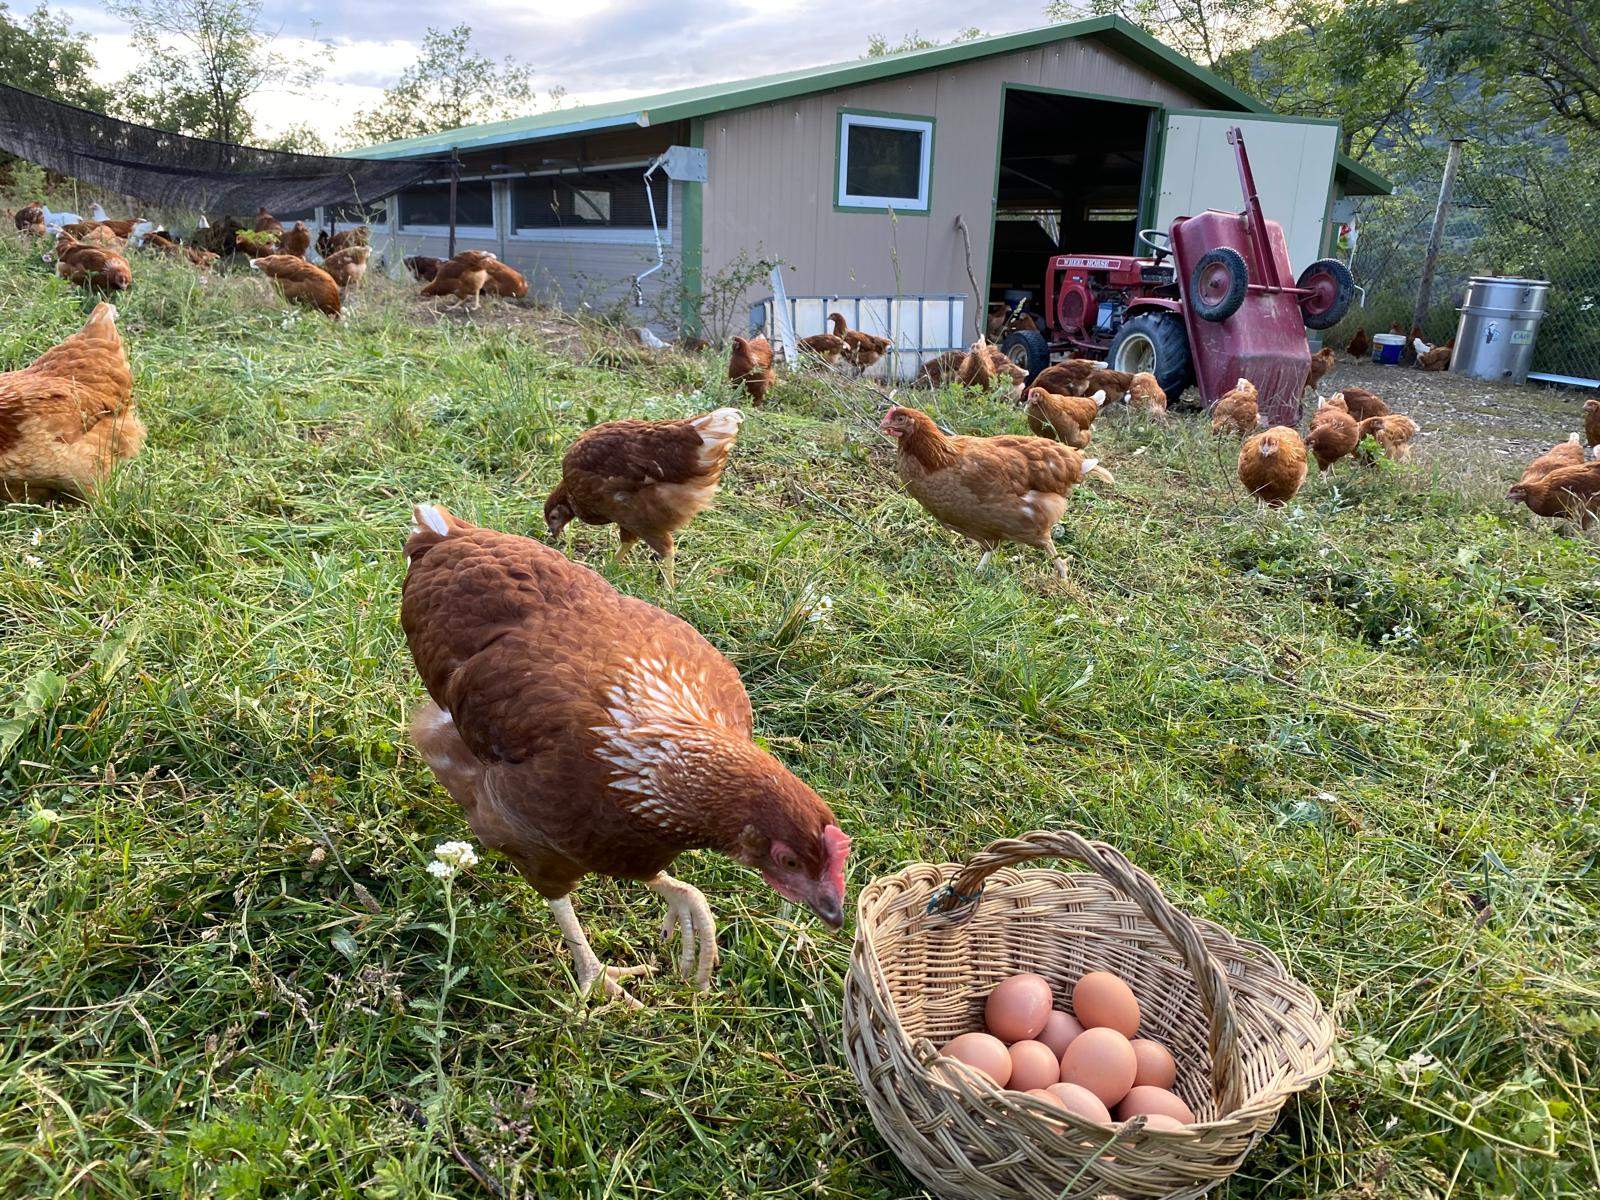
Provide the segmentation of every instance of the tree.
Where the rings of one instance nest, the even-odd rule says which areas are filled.
[[[509,57],[499,64],[472,49],[472,29],[463,23],[447,31],[427,28],[418,56],[375,106],[359,113],[343,133],[351,145],[369,145],[429,134],[459,127],[527,115],[536,106],[533,70]],[[558,87],[549,93],[552,103],[558,107],[566,93]]]
[[[868,40],[867,57],[879,57],[911,51],[932,48],[944,44],[937,40],[925,38],[918,31],[914,30],[895,43],[890,43],[884,34],[870,34]],[[950,40],[952,44],[983,38],[984,32],[976,27],[967,27],[957,32]]]
[[[1275,12],[1271,0],[1159,0],[1049,0],[1045,13],[1051,21],[1078,19],[1091,16],[1116,15],[1142,27],[1170,47],[1222,75],[1237,86],[1242,86],[1231,74],[1228,60],[1264,37],[1270,36],[1284,28],[1281,16]]]
[[[0,78],[15,87],[87,108],[103,110],[108,94],[90,78],[96,61],[82,38],[74,33],[68,19],[51,15],[43,4],[25,17],[13,20],[4,3],[0,3]]]
[[[321,78],[322,66],[313,60],[293,57],[277,49],[277,36],[261,26],[262,0],[128,0],[122,11],[132,26],[132,44],[142,63],[119,85],[123,111],[130,119],[180,133],[233,143],[248,142],[257,127],[249,103],[268,83],[306,88]]]

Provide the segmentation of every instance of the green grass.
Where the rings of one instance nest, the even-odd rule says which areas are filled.
[[[682,415],[729,400],[715,357],[649,365],[550,349],[523,330],[416,322],[399,289],[378,289],[341,325],[284,309],[251,279],[197,284],[185,268],[144,263],[121,309],[150,447],[88,505],[0,510],[0,748],[0,960],[0,1194],[26,1197],[477,1196],[470,1159],[511,1195],[596,1197],[907,1196],[918,1190],[874,1132],[839,1049],[839,994],[850,948],[723,859],[693,854],[678,864],[722,917],[722,963],[714,992],[699,999],[667,970],[639,987],[643,1013],[579,1005],[547,909],[502,860],[487,859],[454,885],[455,939],[441,885],[423,870],[433,845],[470,831],[402,736],[420,689],[396,621],[410,504],[431,497],[486,525],[536,535],[562,447],[588,422],[625,415]],[[1069,825],[1118,845],[1186,909],[1267,944],[1324,999],[1341,1027],[1341,1058],[1326,1087],[1290,1104],[1223,1197],[1576,1197],[1600,1194],[1600,905],[1597,795],[1600,572],[1594,545],[1530,523],[1477,483],[1440,470],[1338,471],[1280,514],[1258,513],[1231,481],[1231,461],[1190,418],[1154,430],[1108,415],[1095,442],[1118,487],[1074,496],[1063,538],[1076,578],[1064,589],[1039,554],[1007,553],[987,576],[899,490],[889,449],[862,419],[876,399],[817,382],[785,382],[746,424],[720,499],[682,538],[675,595],[648,559],[612,566],[613,531],[582,528],[569,550],[627,591],[679,612],[739,664],[770,746],[833,803],[855,840],[854,885],[916,860],[946,861],[1028,828]],[[80,324],[86,303],[8,240],[0,248],[0,367],[15,367]],[[658,900],[640,887],[589,879],[576,903],[602,958],[657,961]],[[949,393],[929,401],[942,420],[973,432],[1021,429],[997,402]],[[833,597],[826,621],[804,619],[810,593]]]

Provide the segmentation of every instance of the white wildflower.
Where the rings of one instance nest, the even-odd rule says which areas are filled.
[[[429,873],[440,879],[451,879],[460,871],[476,865],[478,861],[477,853],[471,844],[463,841],[452,841],[439,844],[434,849],[434,861],[429,863],[427,868]]]
[[[43,536],[43,528],[35,528],[32,533],[30,543],[32,546],[37,547],[41,544]]]
[[[44,565],[43,560],[38,556],[30,554],[24,554],[22,557],[22,562],[31,569],[41,569]]]

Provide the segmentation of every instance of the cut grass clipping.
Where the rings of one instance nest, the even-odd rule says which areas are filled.
[[[472,835],[401,733],[420,689],[396,621],[412,502],[432,498],[483,524],[535,536],[563,446],[589,422],[698,412],[732,401],[718,357],[652,359],[605,329],[526,314],[563,335],[554,342],[513,321],[418,320],[410,289],[375,276],[342,325],[286,308],[253,277],[215,278],[143,259],[121,309],[150,447],[85,506],[0,508],[0,796],[0,1195],[82,1197],[903,1197],[919,1191],[873,1131],[839,1051],[839,993],[849,946],[724,859],[692,854],[678,864],[720,915],[722,963],[712,994],[700,999],[667,969],[636,985],[643,1013],[582,1005],[546,906],[492,854],[445,883],[425,870],[435,844]],[[1337,468],[1277,515],[1245,502],[1201,421],[1179,417],[1159,427],[1109,412],[1094,433],[1116,489],[1078,489],[1060,536],[1074,579],[1062,587],[1038,552],[1005,551],[988,573],[900,491],[872,393],[837,380],[785,379],[746,424],[717,504],[682,535],[674,595],[646,555],[613,566],[614,530],[578,527],[568,551],[618,584],[687,618],[740,666],[766,743],[832,803],[855,840],[855,884],[911,861],[961,858],[997,837],[1065,823],[1122,848],[1185,909],[1268,945],[1325,1000],[1342,1030],[1338,1066],[1324,1089],[1294,1101],[1221,1197],[1588,1197],[1600,1190],[1600,1011],[1597,779],[1600,576],[1594,544],[1533,523],[1499,499],[1506,481],[1463,482],[1444,462],[1404,470]],[[0,366],[16,367],[80,325],[89,304],[7,237],[0,254]],[[655,938],[660,902],[643,888],[590,878],[575,899],[597,951],[610,962],[670,964]],[[1009,405],[952,390],[924,400],[941,422],[965,432],[1021,431]]]

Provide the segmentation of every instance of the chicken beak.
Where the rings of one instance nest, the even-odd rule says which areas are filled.
[[[829,880],[821,880],[812,894],[806,898],[805,902],[821,921],[832,929],[837,930],[842,927],[844,918],[843,909],[843,895],[836,894]]]

